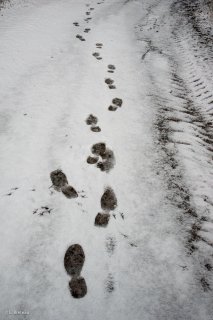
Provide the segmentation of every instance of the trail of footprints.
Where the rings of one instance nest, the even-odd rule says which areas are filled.
[[[75,298],[83,298],[87,293],[87,287],[85,279],[81,275],[82,270],[85,260],[85,254],[83,248],[78,244],[72,244],[67,250],[64,257],[64,267],[67,273],[71,278],[69,285],[70,294]],[[114,152],[103,142],[98,142],[100,143],[93,144],[91,148],[91,154],[87,157],[87,164],[94,165],[103,172],[109,173],[115,164],[115,159]],[[111,214],[115,217],[114,211],[118,205],[117,197],[114,191],[110,186],[106,186],[101,198],[100,203],[102,211],[97,213],[94,222],[94,226],[101,228],[106,228],[110,220]],[[70,185],[66,176],[62,170],[58,169],[51,172],[50,177],[52,184],[52,188],[59,192],[63,193],[64,196],[69,199],[73,199],[79,197],[78,193],[73,186]],[[95,133],[101,132],[101,128],[98,125],[98,119],[94,114],[89,114],[85,121],[88,126],[90,126],[90,130]],[[105,243],[106,249],[109,255],[112,255],[117,245],[114,236],[108,236]],[[105,282],[105,287],[107,292],[110,293],[114,290],[114,278],[110,272]],[[109,111],[115,111],[122,106],[123,100],[119,98],[114,98],[108,108]],[[43,215],[46,213],[50,213],[52,209],[48,207],[42,207],[33,212],[34,214]],[[91,14],[94,8],[90,7],[90,4],[85,5],[90,8],[86,11],[86,18],[83,20],[88,23],[92,19]],[[105,82],[108,86],[109,89],[117,89],[112,78],[105,78]],[[116,68],[113,64],[109,64],[108,67],[107,72],[111,74],[115,72]],[[99,52],[94,52],[92,55],[98,60],[103,60]],[[82,35],[78,34],[75,37],[81,41],[87,41]],[[102,50],[103,46],[103,43],[96,43],[96,49]],[[72,23],[76,27],[81,27],[78,21]],[[83,33],[88,33],[92,30],[89,28],[85,28]],[[101,5],[104,1],[96,3]]]

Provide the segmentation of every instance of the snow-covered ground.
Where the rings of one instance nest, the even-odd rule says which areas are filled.
[[[213,136],[213,98],[212,93],[213,63],[212,28],[213,16],[211,2],[206,0],[36,0],[12,0],[1,3],[0,20],[0,194],[0,241],[2,248],[0,252],[0,319],[35,320],[95,320],[213,320],[213,200],[212,196],[213,178],[212,146]],[[68,285],[70,278],[64,267],[64,254],[71,244],[81,244],[85,254],[85,260],[81,274],[87,283],[87,295],[81,299],[74,299],[70,294]],[[115,154],[114,166],[106,173],[96,166],[86,163],[93,145],[102,141]],[[108,226],[102,229],[94,225],[95,216],[101,211],[101,198],[107,186],[114,190],[118,204],[115,210],[110,212],[111,217]],[[51,187],[50,172],[60,168],[66,175],[69,182],[78,192],[78,199],[68,199],[60,192]],[[89,114],[96,115],[101,132],[92,132],[85,121]],[[115,111],[107,110],[114,98],[122,99],[124,104]],[[105,82],[106,77],[114,80],[115,89],[110,89]],[[116,67],[112,74],[107,71],[110,64]],[[99,52],[99,59],[92,55]]]

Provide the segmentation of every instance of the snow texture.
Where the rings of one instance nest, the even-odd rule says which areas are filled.
[[[212,39],[213,7],[211,1],[202,0],[26,0],[0,1],[0,173],[0,240],[2,247],[0,254],[0,319],[5,320],[95,320],[213,320],[213,201],[212,197],[213,177],[212,147],[213,137],[213,52]],[[71,280],[64,267],[64,257],[69,247],[75,244],[80,245],[85,255],[80,277]],[[55,190],[49,175],[57,169],[64,173],[66,190]],[[104,212],[111,216],[105,229],[94,225],[96,215]],[[114,208],[102,206],[101,199],[106,190],[113,190]],[[104,145],[104,150],[95,155],[91,152],[98,143]],[[70,294],[69,283],[78,298],[80,282],[82,299],[77,299]],[[95,123],[85,123],[90,115],[95,116]],[[68,191],[75,192],[76,197],[69,196]]]

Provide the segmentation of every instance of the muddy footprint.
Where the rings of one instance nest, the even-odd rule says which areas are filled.
[[[96,48],[101,49],[102,49],[103,45],[102,43],[96,43]]]
[[[86,33],[87,33],[92,29],[88,28],[85,28],[84,31]]]
[[[86,122],[86,124],[89,125],[91,125],[91,131],[96,132],[100,132],[101,130],[101,129],[98,125],[97,127],[98,120],[99,119],[95,116],[91,114],[87,117]]]
[[[64,266],[66,271],[72,278],[70,282],[69,283],[69,288],[71,295],[75,298],[83,298],[87,293],[87,287],[86,282],[84,278],[80,276],[85,260],[85,255],[82,247],[78,244],[74,244],[69,247],[66,252],[64,258]]]
[[[101,198],[101,208],[106,211],[108,211],[115,210],[115,209],[117,206],[117,198],[112,188],[107,186]]]
[[[108,108],[109,111],[116,111],[118,107],[121,107],[123,103],[123,100],[119,98],[114,98],[112,101],[112,106],[111,104]]]
[[[108,73],[114,73],[115,69],[116,69],[114,65],[110,64],[109,66],[108,64]]]
[[[92,55],[98,60],[102,60],[102,58],[98,52],[94,52]]]
[[[95,116],[91,114],[87,117],[86,122],[86,124],[89,125],[96,125],[98,121],[98,118]]]
[[[78,26],[79,26],[79,23],[78,22],[74,22],[73,25]]]
[[[68,198],[76,198],[78,197],[78,193],[77,192],[73,187],[68,184],[68,181],[66,175],[59,169],[56,170],[51,172],[50,174],[50,178],[52,182],[54,189],[60,192],[60,191]]]
[[[83,39],[83,36],[82,36],[78,34],[77,33],[76,38],[77,38],[81,41],[86,41],[84,37]]]
[[[94,157],[90,156],[87,158],[87,163],[90,164],[96,164],[98,161],[98,157]]]
[[[93,158],[98,158],[98,161],[100,158],[100,161],[96,162],[94,162],[98,164],[96,166],[102,171],[108,172],[114,167],[115,163],[115,159],[113,151],[106,147],[106,144],[102,142],[98,143],[97,143],[92,146],[91,151],[94,156]],[[89,157],[91,160],[91,157],[90,155],[87,159],[88,164],[89,163],[88,161]]]
[[[104,227],[106,227],[108,225],[110,218],[110,214],[108,213],[98,213],[96,217],[95,218],[95,226]]]
[[[109,89],[116,89],[116,87],[114,84],[113,86],[114,80],[110,79],[111,78],[106,78],[105,81],[106,84],[108,85]]]

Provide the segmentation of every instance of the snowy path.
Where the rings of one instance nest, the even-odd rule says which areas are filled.
[[[212,94],[212,18],[205,0],[196,1],[192,4],[187,0],[177,1],[161,0],[116,1],[32,0],[12,0],[1,8],[0,35],[0,91],[0,173],[1,177],[0,192],[0,241],[2,245],[0,256],[0,319],[53,320],[83,319],[162,320],[212,320],[213,310],[212,288],[213,254],[213,214],[212,183],[213,179],[212,150],[213,131],[212,118],[213,99]],[[81,244],[86,257],[81,273],[87,284],[87,295],[81,299],[74,299],[69,292],[68,284],[70,279],[64,268],[64,254],[71,244]],[[114,155],[114,164],[107,173],[96,166],[87,163],[93,144],[104,142]],[[114,190],[118,203],[116,209],[110,212],[110,221],[106,228],[98,228],[94,223],[96,215],[101,211],[101,198],[107,186]],[[50,172],[60,168],[66,175],[69,182],[78,192],[78,199],[69,199],[51,187]],[[93,132],[85,121],[91,113],[97,117],[101,132]],[[122,99],[123,104],[114,111],[108,109],[114,98]],[[112,90],[105,82],[106,78],[114,80]],[[110,74],[108,65],[116,66],[114,72]],[[25,315],[14,315],[21,310]]]

